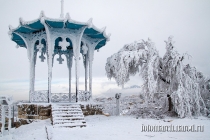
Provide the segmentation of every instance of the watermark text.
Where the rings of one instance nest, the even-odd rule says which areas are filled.
[[[146,125],[142,124],[142,127],[141,132],[204,132],[204,126],[202,125]]]

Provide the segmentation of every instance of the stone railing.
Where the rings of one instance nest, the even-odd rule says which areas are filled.
[[[33,91],[35,92],[31,93],[30,98],[31,98],[31,102],[36,102],[34,103],[38,102],[36,103],[41,102],[48,102],[48,90],[42,90],[38,91]]]
[[[51,93],[51,102],[69,102],[69,93]]]
[[[90,92],[89,91],[85,91],[79,90],[78,93],[78,101],[86,101],[90,100],[91,96]],[[76,97],[76,95],[74,96]],[[75,93],[74,92],[74,94],[75,94]],[[75,99],[76,99],[77,98],[75,98]]]
[[[68,102],[70,101],[69,98],[69,93],[52,93],[51,96],[51,102]],[[89,91],[84,91],[80,90],[79,89],[78,94],[77,98],[78,96],[78,101],[86,101],[90,100],[91,95]],[[71,93],[71,98],[71,102],[76,102],[76,93]]]
[[[49,96],[48,94],[48,90],[41,90],[39,91],[35,91],[32,93],[31,94],[31,102],[34,103],[47,103],[48,101]],[[51,102],[70,102],[69,97],[69,93],[51,93]],[[78,101],[86,101],[90,100],[91,95],[89,91],[85,91],[79,90],[78,93],[78,97],[77,95]],[[75,93],[71,93],[71,102],[76,102],[76,95]]]

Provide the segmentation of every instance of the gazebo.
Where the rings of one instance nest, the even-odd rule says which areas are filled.
[[[42,102],[50,103],[53,102],[74,102],[88,100],[92,98],[92,66],[94,55],[94,51],[99,49],[104,46],[109,39],[110,35],[106,35],[105,28],[99,29],[92,24],[92,18],[87,22],[80,22],[72,20],[67,12],[65,19],[63,12],[63,1],[61,1],[61,13],[60,18],[56,19],[52,19],[45,16],[44,12],[41,13],[38,19],[31,21],[25,22],[21,17],[19,20],[20,25],[16,28],[9,26],[9,35],[11,36],[11,40],[17,43],[17,47],[23,47],[27,49],[27,53],[30,64],[30,79],[29,96],[29,100],[31,103]],[[69,72],[69,93],[52,93],[51,91],[52,69],[55,55],[59,55],[59,58],[57,60],[61,65],[64,60],[61,56],[65,56],[67,60],[67,64]],[[36,91],[35,90],[34,86],[35,82],[35,67],[37,58],[40,58],[42,63],[46,60],[48,64],[48,90]],[[79,90],[79,68],[80,54],[81,52],[85,70],[85,91]],[[72,63],[73,59],[75,62],[76,92],[71,92],[71,73]],[[88,68],[89,70],[89,92],[88,90],[88,86]]]

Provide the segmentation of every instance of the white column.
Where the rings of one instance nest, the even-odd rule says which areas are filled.
[[[71,102],[71,67],[69,67],[69,102]],[[70,61],[69,64],[70,66]]]
[[[85,54],[85,91],[89,90],[87,89],[87,85],[88,73],[88,54]]]
[[[102,39],[97,39],[99,40],[95,39],[90,39],[87,41],[88,47],[88,54],[89,68],[89,87],[90,97],[91,95],[90,99],[92,99],[92,65],[94,57],[94,52],[95,48],[100,41],[102,41]]]
[[[52,72],[53,60],[54,48],[53,44],[54,40],[52,40],[50,34],[51,34],[48,26],[45,22],[45,20],[43,16],[41,19],[41,23],[44,25],[46,33],[47,39],[47,45],[46,43],[47,47],[46,45],[47,50],[48,70],[48,93],[49,99],[48,97],[48,102],[51,102],[51,86],[52,76]]]
[[[48,94],[49,98],[48,102],[51,102],[51,88],[52,74],[52,58],[53,60],[51,53],[49,53],[50,49],[51,46],[48,44]]]
[[[73,55],[73,52],[71,51],[70,50],[69,57],[69,100],[71,103],[71,72],[73,60],[72,62]]]
[[[75,61],[75,69],[76,85],[76,102],[78,101],[78,97],[79,85],[79,59],[80,53],[81,41],[84,31],[87,27],[88,26],[85,26],[83,27],[79,30],[77,34],[78,34],[75,39],[72,43],[73,43],[73,50]]]
[[[34,83],[35,79],[34,81],[35,73],[35,67],[33,57],[30,59],[30,79],[29,92],[29,101],[31,102],[32,101],[31,97],[31,93],[32,95],[34,91]]]
[[[2,137],[4,135],[5,127],[5,108],[4,107],[6,106],[2,105],[1,106],[1,120],[2,124],[1,131]]]
[[[30,65],[29,63],[30,68],[29,66],[30,73],[29,71],[30,80],[28,81],[30,81],[29,88],[29,102],[33,101],[32,100],[31,93],[32,95],[34,91],[35,77],[35,67],[36,57],[36,53],[34,49],[35,41],[37,40],[34,40],[32,36],[23,34],[24,33],[21,33],[13,32],[22,38],[23,39],[27,49],[27,53]]]
[[[8,110],[9,110],[8,114],[9,112],[8,117],[9,120],[8,121],[8,129],[10,134],[11,126],[11,117],[12,119],[11,112],[11,105],[8,105]]]
[[[89,85],[90,99],[92,99],[92,65],[94,57],[94,52],[95,48],[98,43],[94,43],[96,44],[92,44],[92,46],[89,46],[88,51],[89,66]]]
[[[79,56],[78,56],[76,57],[75,58],[75,72],[76,76],[75,74],[76,80],[76,102],[78,102],[78,98],[79,84]]]
[[[35,44],[31,44],[29,50],[30,48],[31,53],[30,60],[30,83],[29,87],[30,85],[29,90],[29,101],[32,102],[32,97],[31,96],[34,92],[35,91],[34,87],[35,83],[35,67],[36,57],[36,53],[35,53],[33,45]]]
[[[69,54],[65,54],[67,60],[67,64],[69,72],[69,102],[71,102],[71,75],[72,61],[73,53],[70,49]]]
[[[93,60],[89,58],[89,91],[92,99],[92,64]]]
[[[30,75],[29,82],[30,82],[29,87],[29,102],[30,102],[34,101],[31,99],[33,98],[32,95],[34,93],[35,77],[35,69],[37,53],[36,48],[37,50],[37,46],[35,46],[35,42],[38,40],[41,41],[42,39],[46,39],[46,36],[44,32],[41,32],[35,35],[33,34],[28,34],[17,32],[12,32],[21,37],[25,44],[26,50],[27,48],[27,53],[30,65],[29,63],[29,71],[30,69],[29,73]]]

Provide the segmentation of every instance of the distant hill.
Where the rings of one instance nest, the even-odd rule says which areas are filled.
[[[119,88],[111,88],[105,92],[102,93],[101,96],[97,96],[100,97],[114,97],[116,93],[122,93],[121,97],[122,96],[128,96],[135,95],[139,95],[141,91],[141,87],[137,85],[133,85],[131,86],[123,89]]]
[[[123,89],[130,89],[137,88],[141,88],[141,87],[137,85],[133,85],[131,86]]]

